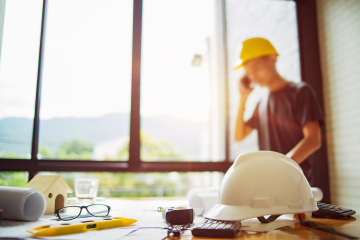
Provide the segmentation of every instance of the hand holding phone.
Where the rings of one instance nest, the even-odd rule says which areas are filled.
[[[242,96],[246,96],[250,94],[254,88],[250,80],[247,75],[244,75],[244,76],[240,78],[239,83],[239,91]]]

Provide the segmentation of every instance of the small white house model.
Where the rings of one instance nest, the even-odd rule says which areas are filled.
[[[32,188],[43,194],[46,200],[46,205],[47,203],[45,214],[54,214],[56,210],[65,206],[67,202],[67,193],[72,193],[73,191],[65,181],[60,175],[37,175],[24,187],[28,188]]]

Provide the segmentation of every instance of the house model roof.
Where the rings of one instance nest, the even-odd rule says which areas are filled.
[[[24,187],[29,188],[35,188],[38,192],[43,193],[44,193],[53,186],[53,184],[57,181],[61,182],[66,189],[67,189],[67,193],[71,193],[73,192],[72,190],[62,177],[59,175],[37,175]]]

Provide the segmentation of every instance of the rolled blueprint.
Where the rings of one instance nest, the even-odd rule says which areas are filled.
[[[2,215],[2,219],[7,219],[27,221],[33,221],[38,219],[44,214],[46,207],[46,202],[45,197],[34,189],[28,188],[8,187],[0,186],[0,207],[3,210]]]
[[[190,201],[189,206],[194,209],[195,213],[195,215],[202,215],[212,208],[213,206],[217,204],[217,194],[202,194],[194,196],[190,199]]]
[[[213,187],[209,188],[193,188],[188,191],[187,198],[189,200],[194,196],[196,196],[202,194],[217,194],[219,190],[219,188],[217,187]]]
[[[213,188],[196,188],[190,189],[187,195],[187,197],[189,201],[189,206],[194,209],[195,213],[195,215],[201,215],[205,213],[206,212],[217,203],[218,193],[219,188],[215,187]]]
[[[318,202],[322,200],[323,196],[323,193],[321,189],[316,187],[311,187],[311,189],[313,196]]]

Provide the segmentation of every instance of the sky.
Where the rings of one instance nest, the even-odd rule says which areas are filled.
[[[130,111],[131,80],[132,28],[132,0],[108,0],[104,1],[84,0],[49,0],[46,32],[40,115],[41,119],[49,119],[57,117],[96,117],[113,113]],[[213,33],[214,16],[213,1],[203,0],[184,0],[180,1],[154,0],[144,0],[143,9],[141,79],[141,116],[164,115],[183,118],[195,121],[203,121],[208,119],[210,104],[208,67],[206,59],[207,49],[206,39],[211,37]],[[22,117],[33,118],[38,59],[42,4],[41,0],[14,0],[6,2],[5,18],[0,68],[0,118],[13,117]],[[190,66],[195,54],[203,54],[203,64],[199,67]]]

